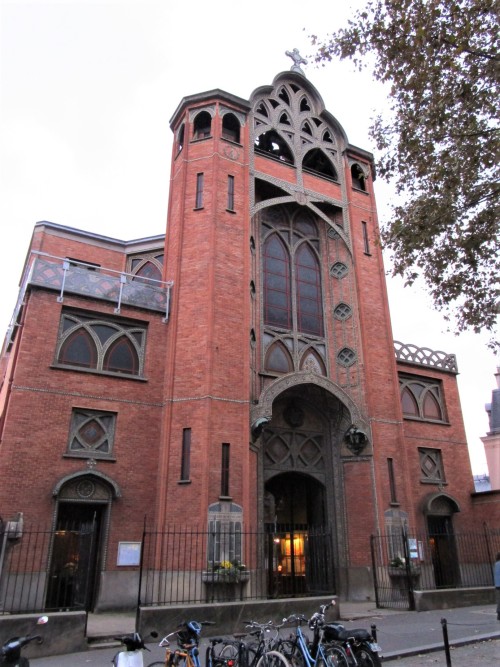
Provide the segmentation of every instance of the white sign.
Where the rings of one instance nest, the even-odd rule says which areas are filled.
[[[118,547],[117,566],[140,566],[141,542],[119,542]]]

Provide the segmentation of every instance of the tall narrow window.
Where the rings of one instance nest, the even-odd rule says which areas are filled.
[[[230,211],[234,211],[234,176],[230,175],[228,177],[228,182],[227,205],[227,209]]]
[[[190,460],[191,438],[191,428],[183,428],[182,447],[181,470],[181,481],[188,481],[190,478]]]
[[[203,207],[203,195],[204,177],[204,173],[198,173],[196,181],[196,196],[195,209],[199,209]]]
[[[318,262],[311,248],[307,243],[303,243],[295,255],[295,267],[297,310],[297,330],[305,333],[309,333],[320,336],[323,336],[323,321],[321,297],[320,271]]]
[[[282,241],[277,235],[273,234],[266,242],[264,248],[264,319],[266,323],[287,329],[291,328],[291,293],[289,255]]]
[[[364,247],[364,253],[369,255],[370,254],[370,244],[369,240],[367,223],[363,221],[362,224],[363,241]]]
[[[394,470],[394,463],[393,458],[387,458],[388,469],[389,481],[391,504],[396,504],[399,502],[397,501],[396,488]]]
[[[221,496],[225,497],[229,497],[229,480],[230,458],[230,443],[223,443],[222,446],[221,476]]]
[[[288,209],[277,207],[263,212],[262,216],[264,238],[262,247],[263,269],[264,323],[271,326],[317,336],[324,336],[323,307],[319,253],[320,247],[317,228],[312,215],[299,209],[290,216]]]

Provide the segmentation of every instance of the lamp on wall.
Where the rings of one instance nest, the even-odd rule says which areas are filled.
[[[361,453],[368,443],[368,438],[365,432],[358,429],[356,425],[352,424],[346,432],[344,438],[344,440],[348,448],[353,454],[358,455]]]
[[[259,438],[265,425],[269,423],[272,420],[268,417],[261,417],[256,420],[251,426],[251,431],[254,441]]]

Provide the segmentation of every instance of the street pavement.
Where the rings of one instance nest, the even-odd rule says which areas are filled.
[[[493,605],[445,609],[423,612],[414,612],[377,609],[373,602],[360,603],[340,602],[340,618],[346,629],[359,627],[368,628],[375,624],[378,642],[382,648],[383,662],[391,662],[394,666],[415,667],[422,665],[447,666],[444,644],[443,626],[446,627],[451,648],[450,654],[453,667],[464,665],[478,665],[486,667],[500,666],[500,625]],[[109,665],[117,650],[116,645],[75,654],[29,660],[33,667],[80,667]],[[134,631],[134,615],[89,614],[88,635],[112,636]],[[144,652],[144,664],[163,659],[164,652],[157,644],[147,642],[150,651]],[[160,638],[173,628],[158,628]]]

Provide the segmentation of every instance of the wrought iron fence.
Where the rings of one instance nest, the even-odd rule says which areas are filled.
[[[212,529],[204,530],[182,526],[159,532],[144,531],[139,598],[139,605],[166,605],[170,604],[294,597],[335,592],[330,527],[301,528],[297,526],[272,530],[240,531],[237,526],[225,527],[215,525]]]
[[[142,541],[139,586],[139,605],[153,605],[293,597],[335,593],[331,531],[329,527],[281,526],[266,530],[242,531],[240,522],[224,525],[219,522],[211,522],[207,530],[187,526],[173,527],[161,532],[144,529]],[[73,525],[67,521],[59,521],[56,529],[20,526],[15,530],[0,529],[0,614],[66,610],[88,610],[96,587],[99,573],[94,556],[96,546],[96,522],[90,521]]]
[[[0,614],[25,613],[31,612],[87,609],[90,591],[95,575],[92,569],[89,557],[94,544],[95,526],[91,525],[86,526],[58,525],[58,529],[30,526],[23,526],[21,522],[15,529],[9,529],[9,523],[0,534]]]
[[[409,533],[403,529],[384,535],[371,536],[371,545],[373,572],[377,606],[407,609],[415,609],[414,591],[427,590],[439,590],[449,588],[464,588],[487,587],[493,585],[493,566],[496,552],[500,552],[500,529],[491,529],[485,525],[482,532],[468,533],[439,532],[431,533]]]
[[[25,529],[20,526],[15,530],[8,530],[8,523],[6,528],[0,536],[0,614],[19,613],[42,610],[45,604],[47,583],[49,550],[53,531],[33,528]]]

